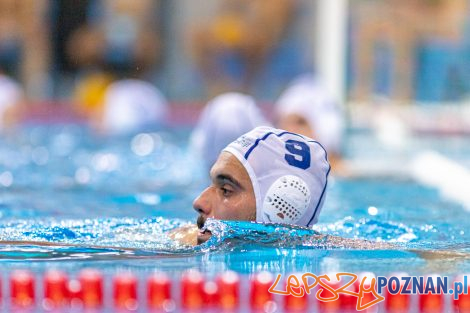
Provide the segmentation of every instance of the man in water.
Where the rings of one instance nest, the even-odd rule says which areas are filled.
[[[197,227],[193,225],[176,229],[170,232],[170,237],[184,244],[193,245],[204,243],[212,234],[204,226],[207,219],[211,218],[224,220],[253,221],[264,223],[280,223],[308,227],[314,225],[317,221],[324,201],[330,167],[326,153],[321,144],[305,136],[269,127],[258,127],[243,135],[223,149],[210,172],[212,183],[195,200],[193,205],[198,214]],[[439,264],[446,264],[441,262],[444,258],[453,260],[470,257],[466,251],[409,249],[405,247],[385,242],[378,242],[320,234],[314,234],[315,238],[328,247],[337,248],[377,250],[403,250],[415,253],[425,260],[435,259],[440,260]],[[23,245],[28,244],[54,246],[74,246],[69,244],[45,242],[3,241],[3,244]],[[120,247],[116,249],[134,250]]]
[[[191,227],[176,230],[169,235],[173,238],[187,244],[201,244],[210,238],[210,231],[204,229],[204,224],[207,218],[227,220],[252,221],[270,223],[280,223],[309,227],[317,222],[324,200],[330,166],[328,162],[327,153],[320,143],[301,135],[269,127],[258,127],[243,135],[223,149],[210,172],[212,183],[194,200],[193,207],[199,214],[197,221],[198,229]]]
[[[321,144],[305,136],[262,125],[243,135],[223,149],[210,171],[211,184],[193,202],[194,209],[198,212],[197,227],[191,226],[176,229],[170,233],[170,237],[184,244],[194,245],[203,243],[209,239],[212,233],[204,227],[206,219],[211,218],[224,220],[253,221],[267,223],[279,223],[309,227],[317,222],[324,201],[330,167],[327,154]],[[375,250],[379,249],[404,250],[416,253],[422,258],[426,260],[448,258],[452,259],[469,258],[468,253],[449,250],[425,250],[409,249],[391,243],[352,239],[323,234],[316,234],[317,239],[333,248],[338,248]]]

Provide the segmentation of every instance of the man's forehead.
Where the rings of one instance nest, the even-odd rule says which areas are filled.
[[[211,167],[210,174],[211,178],[214,178],[220,175],[228,174],[232,176],[240,179],[244,178],[245,175],[248,176],[242,164],[238,160],[235,156],[228,152],[223,151],[219,156],[215,164]]]

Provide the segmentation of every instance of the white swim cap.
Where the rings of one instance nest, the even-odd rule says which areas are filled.
[[[306,74],[296,79],[292,83],[281,95],[276,105],[276,112],[279,117],[290,114],[297,114],[306,118],[314,132],[315,138],[319,140],[324,146],[328,152],[340,153],[342,136],[344,127],[344,121],[342,109],[339,105],[328,93],[318,80],[312,74]]]
[[[160,91],[153,85],[145,81],[134,79],[127,79],[115,82],[108,86],[104,98],[104,109],[102,121],[102,126],[107,133],[116,134],[123,134],[139,130],[139,128],[150,126],[158,126],[165,122],[168,112],[168,105],[166,100]]]
[[[202,113],[198,123],[191,137],[191,147],[206,161],[208,165],[212,165],[216,160],[221,150],[238,137],[258,126],[270,124],[265,119],[252,97],[238,93],[226,93],[216,97],[207,104]]]
[[[23,96],[23,91],[19,83],[15,81],[7,76],[0,74],[0,129],[4,128],[3,121],[3,117],[7,109],[12,106],[18,104]]]
[[[327,153],[321,144],[307,137],[270,127],[258,127],[239,138],[227,146],[224,150],[234,155],[243,165],[249,174],[254,190],[256,201],[256,222],[264,222],[283,223],[304,226],[311,226],[317,222],[324,201],[330,167],[327,158]]]

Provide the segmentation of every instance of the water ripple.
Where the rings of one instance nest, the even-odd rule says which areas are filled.
[[[28,259],[105,258],[148,257],[194,255],[211,251],[226,253],[255,247],[332,250],[339,249],[364,250],[392,250],[412,248],[427,249],[437,247],[433,241],[417,241],[416,230],[400,223],[388,223],[365,219],[356,220],[348,218],[329,224],[318,224],[314,229],[287,225],[232,221],[223,221],[211,219],[206,220],[205,227],[212,232],[212,237],[205,243],[196,247],[183,245],[173,240],[167,235],[168,231],[188,225],[188,221],[159,217],[141,219],[129,218],[120,218],[65,220],[46,220],[40,219],[11,221],[0,224],[0,239],[3,243],[0,247],[0,259]],[[445,243],[441,248],[468,249],[467,245],[454,241],[452,247]]]

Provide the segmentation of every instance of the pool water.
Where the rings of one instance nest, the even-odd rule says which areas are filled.
[[[157,130],[128,137],[110,138],[95,136],[79,125],[30,125],[0,140],[0,239],[6,241],[32,241],[38,243],[0,244],[0,269],[27,268],[40,272],[51,267],[74,272],[86,267],[94,267],[109,272],[126,269],[142,272],[160,270],[174,275],[193,267],[211,276],[226,269],[250,275],[265,269],[274,273],[346,271],[355,273],[367,271],[382,275],[400,271],[414,275],[434,273],[452,275],[470,271],[469,246],[470,241],[468,212],[462,204],[442,197],[437,190],[421,185],[405,175],[390,175],[390,169],[397,169],[420,149],[435,148],[465,165],[470,141],[465,138],[417,138],[400,149],[385,149],[367,132],[350,132],[346,156],[356,163],[381,168],[388,176],[370,172],[355,179],[330,177],[326,200],[319,222],[313,230],[277,225],[263,225],[252,223],[209,220],[207,226],[214,234],[207,243],[197,247],[180,246],[166,235],[166,231],[194,222],[197,216],[192,207],[192,201],[208,183],[207,168],[188,149],[188,129]],[[376,242],[376,249],[359,245],[346,248],[340,244],[316,239],[314,232]],[[44,246],[39,242],[53,242],[61,246]],[[434,251],[453,251],[441,256]]]

